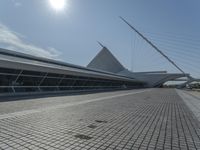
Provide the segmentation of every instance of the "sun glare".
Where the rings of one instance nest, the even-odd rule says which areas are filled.
[[[54,10],[59,11],[65,9],[66,5],[66,0],[49,0],[49,2],[53,9],[56,9]]]

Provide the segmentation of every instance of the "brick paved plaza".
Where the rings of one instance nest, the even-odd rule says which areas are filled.
[[[62,150],[71,149],[77,150],[114,149],[118,150],[123,149],[127,150],[134,149],[147,149],[151,150],[156,149],[180,150],[191,149],[200,149],[200,123],[178,95],[174,89],[148,89],[146,90],[140,90],[124,91],[72,96],[66,96],[16,101],[0,102],[0,149],[5,150],[17,149],[21,150],[25,149],[30,150],[45,149],[49,150],[56,149]]]

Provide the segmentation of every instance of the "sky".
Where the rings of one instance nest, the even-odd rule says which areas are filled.
[[[179,71],[175,68],[161,56],[125,24],[119,19],[119,15],[123,17],[141,32],[182,68],[185,72],[190,73],[195,77],[200,77],[200,1],[198,0],[125,0],[66,0],[66,4],[64,9],[59,11],[52,8],[50,4],[49,0],[0,0],[0,47],[26,53],[33,55],[51,58],[78,65],[86,66],[101,49],[97,42],[98,40],[109,49],[119,60],[126,68],[135,72],[142,71],[149,71],[166,70],[170,72],[177,72]]]

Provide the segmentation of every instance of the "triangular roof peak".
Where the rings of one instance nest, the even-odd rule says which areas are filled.
[[[99,70],[115,73],[117,73],[125,69],[123,66],[109,50],[104,46],[100,43],[99,44],[103,47],[102,49],[88,65],[87,67],[90,68],[94,69]]]

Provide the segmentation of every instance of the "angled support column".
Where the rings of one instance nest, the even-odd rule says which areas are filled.
[[[48,74],[47,72],[41,80],[38,86],[39,91],[41,92],[41,91],[40,87],[43,82],[46,78]]]
[[[59,87],[65,77],[65,75],[63,75],[63,76],[58,83],[57,88],[59,90],[60,90]]]
[[[14,87],[15,86],[17,82],[17,81],[21,75],[23,71],[22,69],[19,74],[17,76],[15,80],[16,81],[13,81],[12,85],[12,89],[14,93],[16,92]],[[14,83],[14,86],[13,85]]]

